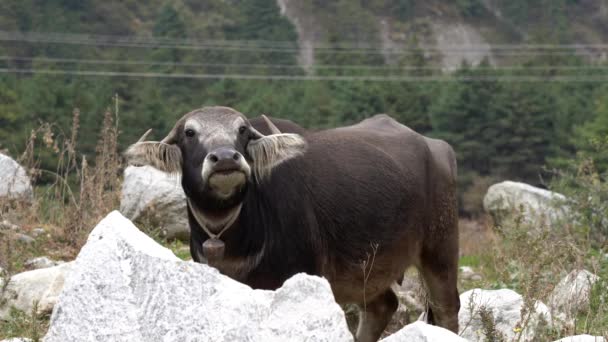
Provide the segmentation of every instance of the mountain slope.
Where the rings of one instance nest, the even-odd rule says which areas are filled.
[[[601,0],[543,0],[523,1],[491,0],[425,1],[399,0],[359,2],[342,0],[329,2],[317,1],[277,0],[282,13],[291,21],[298,31],[300,50],[300,63],[308,67],[316,62],[314,47],[326,45],[339,46],[347,42],[352,46],[367,46],[380,50],[386,63],[396,63],[404,52],[398,49],[420,47],[426,56],[446,69],[456,69],[464,60],[477,65],[486,57],[491,64],[502,65],[520,61],[523,53],[513,49],[512,44],[579,44],[583,45],[600,44],[608,40],[608,3]],[[592,48],[580,46],[576,52],[593,60],[606,59],[604,54]],[[534,49],[527,49],[527,55],[540,53],[537,45]]]

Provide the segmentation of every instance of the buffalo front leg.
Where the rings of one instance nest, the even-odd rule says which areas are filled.
[[[434,324],[452,331],[458,334],[458,314],[460,306],[460,301],[457,286],[457,261],[451,260],[442,263],[440,253],[422,259],[427,261],[422,263],[420,270],[426,286],[428,293],[429,310],[426,315],[428,323]]]
[[[394,313],[398,307],[398,300],[394,292],[389,288],[387,291],[376,297],[361,308],[359,315],[359,322],[356,334],[356,342],[373,342],[377,341],[390,321]]]

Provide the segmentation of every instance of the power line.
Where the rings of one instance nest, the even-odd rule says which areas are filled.
[[[109,36],[48,34],[25,32],[10,32],[0,31],[0,41],[5,41],[96,46],[146,48],[192,50],[217,51],[228,51],[297,54],[301,50],[297,47],[262,45],[251,42],[247,43],[241,41],[237,44],[229,41],[211,41],[198,41],[198,43],[189,43],[189,41],[179,40],[158,39],[150,37],[143,38],[126,36]],[[317,53],[380,55],[412,55],[421,53],[449,55],[456,54],[460,55],[470,53],[489,52],[493,55],[502,56],[528,56],[551,55],[591,55],[591,50],[608,50],[608,45],[604,44],[587,45],[579,44],[571,45],[506,45],[490,46],[492,45],[450,46],[439,47],[435,46],[426,46],[411,48],[380,49],[376,47],[355,47],[351,48],[329,47],[314,47]]]
[[[155,66],[204,67],[245,68],[297,69],[302,70],[301,66],[293,64],[250,64],[228,63],[197,63],[175,62],[129,60],[90,59],[70,58],[32,57],[0,56],[0,60],[8,61],[37,62],[59,64],[63,63],[70,64],[105,65],[132,65]],[[521,70],[602,70],[608,70],[608,65],[580,65],[576,66],[564,65],[559,65],[555,66],[510,66],[488,67],[474,67],[473,70],[477,70],[505,71],[510,70],[514,71]],[[420,66],[406,65],[402,66],[382,65],[314,65],[311,69],[342,69],[365,70],[411,70],[415,71],[430,70],[444,70],[444,68],[435,66]]]
[[[0,56],[0,60],[52,63],[88,64],[97,65],[134,65],[157,66],[174,66],[197,67],[236,67],[257,68],[302,69],[301,66],[294,64],[248,64],[226,63],[199,63],[177,62],[150,61],[132,60],[119,60],[97,59],[63,58],[35,57],[24,57]]]
[[[544,77],[536,76],[316,76],[294,75],[258,75],[236,74],[208,74],[174,73],[134,72],[101,71],[79,70],[26,69],[10,68],[1,68],[0,73],[27,74],[65,75],[82,76],[109,77],[144,78],[200,79],[228,79],[251,80],[274,80],[297,81],[359,81],[382,82],[457,82],[462,81],[467,82],[471,81],[482,82],[533,82],[537,83],[556,82],[608,82],[608,76],[548,76]]]
[[[55,33],[27,31],[0,31],[0,39],[22,39],[62,41],[68,40],[73,41],[93,41],[138,44],[145,45],[166,44],[187,46],[216,47],[283,47],[289,49],[298,49],[297,44],[291,41],[247,40],[222,40],[175,38],[151,36],[109,35],[85,34]],[[435,45],[419,45],[413,48],[400,48],[400,50],[434,50],[469,51],[486,50],[490,47],[497,50],[533,50],[540,49],[553,50],[576,49],[608,49],[608,44],[511,44],[470,44],[465,47],[456,44],[446,45],[440,48]],[[312,47],[316,49],[341,49],[376,50],[378,46],[367,42],[353,41],[346,41],[332,44],[315,43]]]

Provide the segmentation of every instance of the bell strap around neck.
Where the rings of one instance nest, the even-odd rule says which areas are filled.
[[[238,217],[240,213],[242,207],[242,203],[238,205],[238,206],[230,215],[220,232],[216,234],[212,233],[208,228],[205,222],[204,216],[198,208],[192,204],[189,198],[187,198],[187,203],[195,219],[201,228],[208,234],[211,239],[219,239],[222,234],[231,227]]]

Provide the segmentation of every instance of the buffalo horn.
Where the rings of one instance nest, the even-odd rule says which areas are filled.
[[[271,121],[268,117],[263,114],[262,113],[262,117],[269,127],[272,134],[281,134],[281,132]]]
[[[151,133],[152,129],[150,129],[146,131],[137,142],[137,143],[141,143],[141,142],[145,141],[145,140],[150,133]]]

